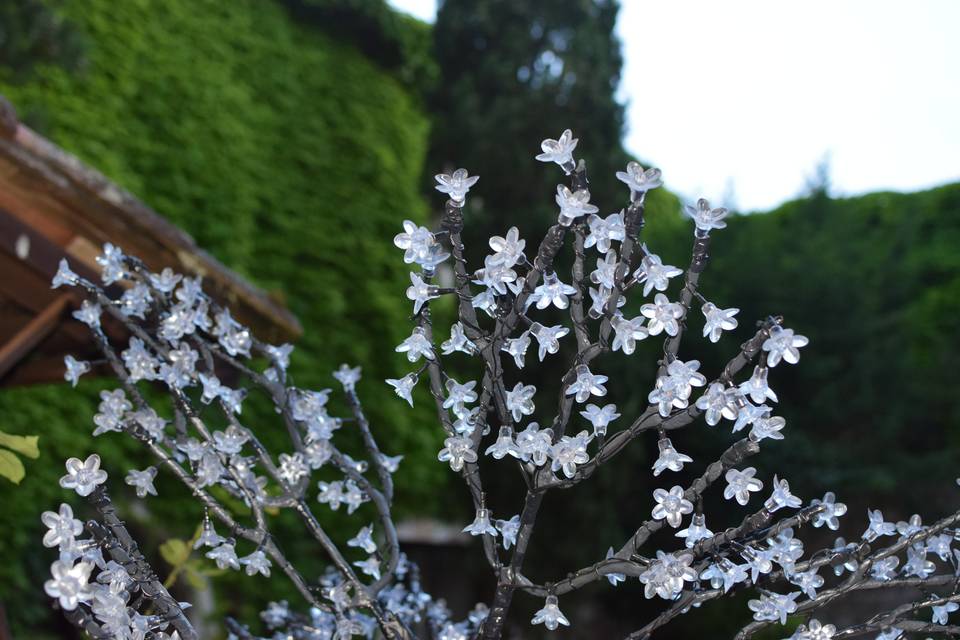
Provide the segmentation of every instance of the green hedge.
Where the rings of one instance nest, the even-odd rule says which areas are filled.
[[[372,419],[392,451],[408,455],[398,478],[398,493],[422,505],[443,469],[424,461],[436,455],[438,435],[418,411],[409,411],[382,381],[405,370],[392,349],[408,332],[409,307],[403,295],[406,274],[390,241],[403,218],[423,219],[427,210],[417,190],[429,127],[403,68],[387,69],[340,38],[335,39],[313,25],[298,25],[283,4],[254,0],[125,0],[92,0],[65,4],[64,15],[89,42],[84,70],[80,74],[40,65],[25,84],[0,75],[0,91],[10,98],[26,121],[39,123],[49,137],[136,194],[191,234],[220,260],[285,301],[307,329],[292,363],[297,384],[318,388],[331,385],[330,372],[343,361],[364,365],[366,376],[360,387]],[[4,506],[4,534],[0,536],[0,594],[17,637],[36,637],[49,609],[40,587],[51,555],[39,549],[39,513],[70,497],[55,484],[65,457],[101,450],[117,483],[127,467],[116,466],[135,449],[120,438],[93,443],[89,437],[99,383],[87,383],[74,391],[62,385],[8,390],[0,393],[0,407],[6,432],[39,434],[42,454],[18,489],[0,480],[0,500]],[[164,522],[145,547],[166,535],[190,536],[198,515],[179,511],[172,481],[145,505]]]

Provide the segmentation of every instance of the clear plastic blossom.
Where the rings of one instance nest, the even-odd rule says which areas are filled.
[[[601,289],[607,289],[611,290],[615,287],[617,280],[617,271],[620,264],[615,251],[611,249],[606,252],[603,258],[597,260],[597,267],[590,275],[591,282],[600,285]]]
[[[366,575],[370,576],[375,580],[379,580],[381,576],[380,561],[376,556],[371,555],[365,561],[357,561],[353,563],[356,566]]]
[[[727,208],[711,208],[709,202],[705,199],[700,198],[695,205],[685,205],[684,212],[695,222],[696,232],[698,236],[707,236],[711,230],[726,228],[726,223],[724,220],[728,214]]]
[[[536,287],[529,299],[539,309],[547,309],[551,304],[562,310],[568,308],[569,304],[569,296],[573,295],[577,292],[575,288],[560,281],[556,273],[553,272],[544,274],[542,284]]]
[[[496,261],[495,256],[487,256],[484,261],[484,268],[479,270],[475,273],[473,282],[487,287],[498,294],[503,295],[507,294],[508,286],[516,280],[518,276],[517,272],[513,269],[501,262]]]
[[[608,404],[602,407],[592,404],[587,404],[584,410],[580,412],[580,415],[589,421],[593,427],[595,436],[601,437],[605,435],[609,424],[621,415],[617,413],[615,404]]]
[[[907,560],[903,566],[903,572],[906,577],[914,576],[923,580],[927,579],[936,569],[935,563],[927,559],[927,555],[928,551],[924,545],[921,544],[917,545],[910,545],[907,549]]]
[[[643,291],[643,296],[647,296],[655,289],[662,292],[668,288],[670,279],[682,274],[683,270],[671,265],[664,265],[661,259],[658,255],[646,251],[639,267],[634,273],[634,277],[640,282],[644,284]]]
[[[773,490],[770,498],[764,503],[764,507],[772,513],[782,508],[797,508],[802,505],[802,501],[796,496],[791,493],[789,483],[786,479],[779,479],[776,474],[773,480]]]
[[[587,462],[589,458],[587,447],[592,437],[586,430],[580,432],[575,436],[563,436],[560,441],[553,445],[550,453],[552,460],[551,470],[555,473],[562,470],[565,477],[572,478],[576,473],[576,467]]]
[[[739,309],[735,308],[721,309],[717,307],[712,302],[707,302],[700,308],[705,318],[705,323],[703,331],[703,337],[709,337],[710,341],[714,343],[718,342],[723,331],[734,330],[738,325],[738,321],[733,317],[739,313]]]
[[[100,458],[98,454],[92,454],[84,461],[71,457],[65,463],[67,474],[60,478],[59,483],[62,488],[75,490],[78,495],[85,497],[91,494],[98,486],[106,481],[107,473],[100,469]]]
[[[99,329],[102,310],[99,304],[93,303],[88,300],[84,300],[81,304],[80,309],[73,311],[72,316],[79,321],[85,324],[92,329]]]
[[[455,352],[461,352],[470,355],[476,353],[477,349],[476,345],[467,337],[463,324],[458,321],[451,326],[451,331],[450,338],[441,344],[441,348],[443,355],[449,355]]]
[[[532,415],[535,409],[533,398],[536,392],[536,387],[533,385],[523,385],[523,383],[518,382],[513,389],[506,392],[506,402],[507,410],[510,411],[515,421],[519,422],[523,416]]]
[[[797,611],[796,598],[802,594],[798,591],[787,594],[780,594],[769,592],[761,594],[760,598],[748,601],[748,606],[754,613],[754,619],[760,621],[779,621],[781,625],[786,624],[787,616]]]
[[[438,288],[425,282],[419,274],[411,272],[410,274],[411,286],[407,288],[406,293],[407,298],[414,302],[414,314],[419,314],[421,309],[426,302],[432,299],[439,297]]]
[[[881,581],[888,581],[897,578],[897,570],[900,560],[897,556],[889,556],[889,557],[876,561],[871,569],[871,577],[876,580]]]
[[[547,595],[544,607],[537,611],[531,621],[533,625],[542,624],[549,630],[553,631],[557,629],[559,625],[569,626],[570,622],[558,607],[558,598],[554,595]]]
[[[409,220],[403,220],[403,232],[395,236],[393,241],[396,246],[404,251],[404,263],[420,263],[429,255],[431,247],[435,244],[436,240],[432,232],[424,226],[419,226]]]
[[[500,532],[502,537],[502,542],[504,550],[509,550],[516,542],[520,527],[520,515],[515,515],[508,520],[496,520],[496,526]]]
[[[626,171],[619,171],[615,174],[617,179],[625,184],[629,187],[632,199],[650,190],[662,186],[661,170],[653,168],[644,170],[640,164],[634,161],[630,161],[626,167]]]
[[[64,610],[71,611],[75,610],[80,602],[88,602],[92,596],[91,587],[88,583],[91,572],[95,566],[91,563],[86,561],[82,561],[75,564],[71,562],[55,561],[50,567],[51,579],[46,581],[44,585],[44,590],[50,597],[58,599],[60,605]]]
[[[58,264],[58,269],[51,282],[51,288],[56,289],[62,286],[74,286],[79,282],[80,278],[70,267],[68,262],[65,258],[61,258]]]
[[[668,470],[678,472],[682,470],[685,463],[693,462],[692,458],[684,454],[680,453],[674,448],[670,439],[663,437],[658,442],[659,455],[652,467],[654,477],[659,476],[664,470]]]
[[[49,529],[43,536],[42,542],[45,547],[71,547],[76,537],[83,532],[83,523],[74,517],[73,511],[69,504],[62,503],[58,512],[46,511],[41,515],[41,522]]]
[[[214,561],[219,569],[227,569],[240,570],[240,562],[235,550],[235,545],[231,542],[223,542],[218,546],[206,552],[205,556]]]
[[[79,361],[70,355],[65,355],[64,360],[65,369],[64,378],[72,387],[76,387],[80,377],[84,374],[90,371],[90,363],[85,361]]]
[[[309,475],[310,468],[303,453],[299,452],[291,454],[281,453],[278,458],[279,462],[277,470],[277,474],[280,480],[289,485],[293,485],[303,478]]]
[[[529,331],[524,331],[521,335],[515,338],[509,338],[504,341],[501,350],[513,357],[515,365],[519,368],[523,368],[525,363],[525,356],[531,342],[531,335]]]
[[[578,144],[578,139],[573,137],[572,131],[566,128],[558,139],[544,139],[541,143],[542,153],[538,154],[535,159],[542,162],[554,162],[563,168],[568,173],[573,169],[573,162],[572,153]]]
[[[693,360],[687,361],[675,360],[667,366],[667,375],[658,378],[654,389],[648,396],[648,401],[658,406],[658,412],[663,417],[669,416],[672,409],[682,409],[689,406],[689,399],[693,387],[700,387],[706,385],[706,378],[697,371],[700,365],[699,361]]]
[[[793,584],[799,587],[805,596],[814,600],[817,596],[816,590],[824,585],[824,578],[817,573],[815,569],[810,569],[802,572],[796,572],[788,576],[788,580]]]
[[[757,365],[754,370],[750,379],[740,384],[739,389],[745,395],[749,396],[752,401],[758,404],[762,404],[767,400],[774,402],[778,401],[777,396],[773,390],[768,386],[768,368],[763,366]]]
[[[660,488],[654,490],[653,497],[657,503],[652,510],[651,514],[654,520],[666,520],[671,527],[676,528],[680,526],[683,516],[692,513],[693,505],[690,501],[685,499],[683,487],[677,485],[666,491]]]
[[[578,218],[585,215],[594,214],[599,211],[598,207],[589,203],[590,197],[590,192],[585,189],[580,189],[575,192],[571,192],[569,188],[563,185],[558,185],[557,188],[556,202],[560,209],[558,221],[561,226],[569,227]]]
[[[740,505],[746,505],[749,501],[751,492],[755,492],[760,491],[763,487],[763,482],[755,478],[756,468],[752,467],[748,467],[742,470],[729,469],[725,475],[727,485],[724,490],[724,498],[728,500],[734,497]]]
[[[584,240],[584,248],[595,247],[600,253],[605,254],[609,252],[613,241],[624,241],[626,232],[622,214],[614,213],[604,218],[593,214],[589,216],[587,221],[590,232]]]
[[[268,577],[271,575],[271,562],[263,551],[258,549],[247,556],[239,559],[239,563],[244,566],[246,575],[251,576],[258,574]]]
[[[684,310],[682,304],[670,302],[664,294],[656,293],[653,303],[648,303],[641,306],[641,314],[649,319],[647,327],[650,336],[656,336],[665,331],[669,336],[676,336],[679,331],[679,325],[678,320],[684,316]]]
[[[377,550],[377,546],[373,539],[373,525],[368,525],[363,527],[358,531],[357,535],[347,541],[348,546],[361,549],[365,551],[369,554],[373,554]]]
[[[465,405],[476,401],[478,396],[475,390],[476,382],[471,380],[461,384],[452,378],[448,378],[445,384],[447,392],[447,396],[444,400],[442,406],[446,409],[452,409],[457,416],[463,416],[468,410]]]
[[[412,392],[418,381],[417,374],[410,373],[399,379],[387,379],[386,382],[394,388],[396,394],[401,398],[407,401],[412,408],[413,404]]]
[[[96,262],[101,266],[101,277],[104,283],[109,285],[124,278],[126,274],[124,263],[125,256],[119,248],[110,243],[105,243],[102,249],[102,253],[95,258]]]
[[[785,425],[785,418],[777,416],[764,415],[754,421],[749,435],[750,438],[758,442],[766,439],[779,440],[783,440],[784,436],[781,432]]]
[[[489,510],[482,508],[477,510],[475,520],[469,525],[463,528],[463,532],[468,533],[473,536],[488,535],[494,538],[498,536],[498,531],[491,522]]]
[[[535,322],[531,325],[530,334],[536,338],[538,345],[538,357],[541,363],[547,354],[555,354],[559,349],[559,339],[569,334],[569,329],[560,325],[556,325],[548,327]]]
[[[125,482],[136,489],[136,493],[139,498],[145,498],[147,494],[156,496],[157,492],[153,482],[157,474],[157,470],[153,465],[143,470],[130,470],[125,478]]]
[[[812,523],[815,528],[819,528],[825,525],[830,529],[836,531],[839,527],[839,517],[842,517],[847,511],[847,506],[843,503],[836,502],[836,498],[834,492],[826,492],[822,500],[815,499],[811,501],[811,506],[823,505],[823,509],[815,515]]]
[[[331,375],[343,386],[346,391],[353,391],[356,384],[361,380],[361,366],[351,368],[348,364],[341,364],[338,370]]]
[[[456,203],[463,203],[467,194],[472,186],[479,180],[479,176],[469,176],[466,169],[460,168],[449,174],[438,174],[434,177],[437,183],[436,190],[449,195],[451,199]]]
[[[790,637],[789,640],[830,640],[836,633],[836,628],[833,624],[822,625],[818,620],[814,618],[806,625],[801,624]]]
[[[921,518],[918,514],[914,514],[906,521],[899,521],[897,524],[897,531],[900,535],[902,539],[918,533],[924,529]]]
[[[737,393],[736,388],[727,388],[723,383],[712,383],[708,388],[707,392],[697,400],[696,407],[705,412],[705,422],[712,427],[719,423],[721,417],[730,420],[735,420],[738,414]]]
[[[954,601],[939,605],[934,605],[931,607],[932,611],[932,621],[934,624],[947,625],[949,621],[949,614],[955,612],[960,608],[960,604]]]
[[[472,442],[468,436],[451,436],[444,439],[444,446],[438,454],[438,460],[442,462],[448,462],[452,470],[458,472],[462,469],[465,463],[473,463],[477,461],[477,455],[472,446]]]
[[[576,369],[576,379],[568,387],[566,391],[566,395],[574,395],[577,402],[583,403],[587,401],[591,395],[602,397],[607,394],[607,390],[603,385],[608,381],[608,377],[600,374],[593,374],[587,365],[578,365]]]
[[[722,558],[716,563],[712,564],[700,574],[700,578],[704,580],[709,580],[712,588],[717,589],[722,588],[725,594],[734,586],[739,583],[746,581],[750,575],[746,572],[749,566],[745,564],[737,564],[726,558]]]
[[[607,310],[611,305],[611,298],[613,295],[613,289],[602,286],[598,288],[589,287],[588,292],[592,302],[589,311],[590,317],[597,318],[604,316]],[[626,304],[626,297],[618,294],[616,308],[618,309],[622,307]]]
[[[521,459],[528,461],[539,467],[545,464],[549,458],[553,443],[553,432],[551,428],[541,430],[537,422],[530,422],[527,427],[516,435],[516,442],[521,455]]]
[[[631,355],[635,350],[637,341],[642,340],[648,337],[649,333],[646,327],[644,326],[645,318],[641,316],[628,320],[618,313],[611,320],[611,325],[615,332],[611,347],[614,352],[622,350],[625,355]]]
[[[494,264],[501,264],[507,268],[513,267],[524,258],[525,241],[519,237],[519,232],[518,228],[514,226],[509,229],[504,237],[494,236],[489,239],[488,243],[491,249],[496,253],[492,256]]]
[[[413,328],[411,335],[395,348],[395,351],[399,353],[405,353],[408,361],[412,363],[416,362],[422,357],[428,360],[433,360],[435,357],[432,344],[426,333],[425,329],[418,326]]]
[[[679,531],[674,536],[684,538],[686,548],[691,548],[698,542],[713,537],[714,533],[705,526],[705,516],[701,513],[695,513],[692,517],[691,522],[687,528]]]
[[[690,566],[694,559],[693,553],[687,553],[669,554],[657,549],[656,554],[657,558],[639,577],[640,581],[644,586],[644,595],[648,600],[655,595],[667,600],[671,600],[682,591],[685,582],[696,582],[698,577],[696,570]]]
[[[496,441],[486,449],[485,454],[493,457],[498,460],[502,459],[508,455],[518,459],[523,458],[520,450],[514,440],[512,427],[508,426],[501,426]]]
[[[249,433],[244,429],[239,428],[234,425],[230,425],[223,431],[215,431],[212,435],[215,449],[220,452],[229,455],[239,454],[243,446],[250,438]]]
[[[774,367],[782,360],[790,364],[796,364],[799,360],[799,348],[807,345],[809,341],[805,336],[795,335],[793,330],[776,326],[771,329],[770,337],[762,343],[762,349],[768,352],[766,362],[769,367]]]

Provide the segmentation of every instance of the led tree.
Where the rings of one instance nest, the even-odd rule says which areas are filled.
[[[461,240],[467,194],[479,179],[462,169],[436,177],[438,190],[449,196],[437,232],[407,221],[394,240],[406,263],[418,266],[405,295],[413,304],[413,331],[397,348],[417,369],[387,383],[412,406],[414,388],[423,381],[432,396],[444,442],[437,459],[462,476],[476,516],[463,530],[479,539],[496,583],[488,606],[481,604],[461,622],[421,587],[418,570],[401,552],[391,512],[393,480],[402,457],[382,453],[355,389],[361,370],[344,365],[334,373],[352,415],[338,419],[327,410],[331,391],[299,389],[287,373],[292,347],[263,344],[202,292],[200,281],[170,272],[152,273],[140,261],[107,244],[101,257],[103,285],[125,284],[122,294],[110,296],[104,287],[78,277],[64,261],[52,284],[75,286],[88,295],[75,317],[88,326],[122,386],[102,395],[94,436],[116,431],[138,439],[156,458],[159,466],[129,471],[125,479],[141,498],[154,493],[158,467],[179,479],[203,507],[202,534],[196,542],[219,567],[256,575],[281,570],[306,600],[304,612],[275,601],[261,616],[274,638],[500,638],[517,591],[544,600],[531,622],[551,630],[570,623],[560,609],[561,596],[603,579],[614,587],[635,577],[645,597],[663,599],[662,612],[628,637],[646,639],[673,619],[736,590],[753,593],[739,639],[796,615],[803,617],[791,638],[805,640],[873,635],[890,640],[906,633],[960,635],[948,616],[959,607],[960,551],[952,549],[960,511],[927,526],[916,515],[907,522],[887,523],[880,510],[868,510],[867,528],[857,541],[808,552],[797,534],[805,525],[836,530],[847,509],[831,492],[806,504],[792,493],[786,478],[761,479],[747,461],[766,439],[784,439],[785,419],[775,416],[768,372],[782,363],[796,364],[807,339],[784,326],[780,317],[763,318],[720,371],[707,373],[681,342],[694,323],[712,343],[738,328],[738,310],[709,301],[699,290],[699,278],[708,265],[711,233],[724,228],[727,211],[702,200],[684,209],[695,225],[691,261],[685,270],[666,264],[640,242],[646,193],[661,185],[660,171],[631,163],[616,176],[629,188],[629,202],[621,211],[602,218],[590,200],[585,164],[572,156],[578,142],[568,129],[556,140],[545,140],[537,160],[559,164],[570,182],[557,188],[558,219],[531,254],[515,227],[488,241],[491,251],[479,269],[469,269]],[[70,459],[60,485],[90,499],[98,517],[82,524],[67,505],[43,514],[46,546],[60,549],[45,588],[73,622],[96,638],[196,638],[184,608],[167,593],[117,516],[105,488],[107,475],[97,454]],[[659,439],[651,474],[667,488],[654,489],[649,515],[623,544],[592,564],[561,578],[537,581],[523,570],[545,494],[587,481],[646,431]],[[648,409],[627,419],[606,399],[608,377],[590,368],[606,352],[633,354],[638,340],[663,339],[663,355],[652,367]],[[669,483],[668,476],[694,463],[667,435],[702,421],[710,427],[728,423],[735,436],[729,447],[688,486]],[[293,510],[330,563],[324,575],[305,575],[271,532],[271,511]],[[852,593],[879,589],[902,595],[901,603],[843,630],[816,618],[820,608]],[[270,426],[243,421],[242,404],[254,392],[269,399],[289,437],[288,452],[269,452],[257,436]],[[522,477],[525,495],[521,512],[507,517],[485,496],[482,475],[508,472]],[[521,378],[528,361],[562,360],[561,341],[573,342],[556,398],[546,398]],[[316,511],[318,507],[373,515],[349,541],[334,541]],[[443,295],[455,298],[458,317],[444,340],[436,338],[430,303]],[[710,516],[730,525],[716,534],[708,528],[702,498],[721,478],[728,511]],[[99,324],[104,311],[127,326],[128,344],[113,345]],[[573,245],[573,267],[563,279],[554,264],[568,239]],[[357,460],[336,444],[347,433],[363,442],[365,455]],[[668,526],[679,540],[668,548],[651,548],[650,537]],[[66,379],[74,383],[91,365],[68,357]],[[160,389],[167,407],[159,414],[144,392],[145,384]],[[628,294],[646,299],[635,318],[622,313]],[[438,268],[452,259],[453,286],[438,285]],[[239,621],[226,620],[233,638],[257,637]],[[570,318],[556,325],[546,321],[551,306]],[[549,405],[553,419],[541,425],[530,419]],[[224,492],[246,505],[239,511],[217,497]],[[475,371],[461,382],[449,374],[453,371]],[[681,281],[673,299],[666,293]]]

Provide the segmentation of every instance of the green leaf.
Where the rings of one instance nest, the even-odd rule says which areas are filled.
[[[166,562],[174,567],[178,567],[186,562],[191,552],[191,548],[183,539],[171,538],[162,543],[159,548],[161,555]]]
[[[38,440],[38,436],[23,436],[13,435],[0,431],[0,445],[29,458],[35,459],[39,457]]]
[[[208,586],[208,582],[191,564],[187,564],[182,574],[189,585],[194,589],[198,591],[205,590]]]
[[[25,474],[25,470],[23,464],[16,455],[9,451],[0,449],[0,476],[5,477],[15,484],[19,484]]]

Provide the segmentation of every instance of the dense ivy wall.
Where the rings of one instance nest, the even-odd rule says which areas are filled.
[[[120,183],[191,234],[219,259],[285,301],[307,329],[292,363],[293,378],[303,387],[330,387],[329,372],[343,361],[363,364],[367,378],[360,385],[372,418],[394,450],[408,454],[397,488],[414,503],[442,470],[417,460],[436,455],[435,434],[382,383],[402,370],[392,351],[408,331],[404,271],[390,242],[403,218],[423,219],[427,210],[417,191],[428,125],[403,70],[382,66],[341,37],[335,39],[316,24],[298,24],[285,4],[255,0],[128,0],[84,0],[63,5],[64,16],[84,34],[88,47],[80,74],[41,65],[25,83],[0,75],[0,91],[11,99],[27,122],[35,123],[53,140]],[[5,525],[0,540],[0,593],[17,637],[37,637],[37,621],[49,612],[40,587],[50,557],[38,550],[39,512],[67,497],[56,484],[64,458],[98,449],[120,461],[133,449],[118,436],[93,443],[89,437],[98,384],[85,384],[75,392],[62,385],[0,392],[0,407],[6,432],[39,434],[42,454],[18,489],[0,480]],[[199,515],[176,508],[177,492],[171,481],[147,507],[163,516],[154,536],[190,535]],[[116,478],[127,469],[110,468]]]

